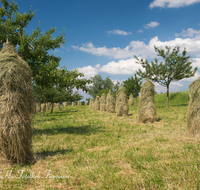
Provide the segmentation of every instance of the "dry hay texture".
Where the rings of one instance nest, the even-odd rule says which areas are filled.
[[[80,106],[81,106],[81,101],[78,101],[77,105]]]
[[[113,94],[111,90],[110,89],[107,95],[106,102],[106,111],[109,113],[115,113],[115,99]]]
[[[95,101],[94,105],[94,109],[95,111],[99,111],[100,109],[100,97],[98,96],[97,95]]]
[[[49,101],[46,105],[46,109],[49,110],[50,110],[51,106],[51,103]]]
[[[95,110],[95,102],[93,98],[91,101],[91,106],[92,110]]]
[[[37,103],[37,110],[35,111],[40,112],[41,112],[41,103]]]
[[[87,105],[87,102],[85,102],[85,105]]]
[[[89,106],[90,109],[94,109],[93,108],[94,99],[90,99]]]
[[[129,99],[129,105],[132,106],[133,106],[134,100],[133,94],[130,94]]]
[[[76,105],[75,102],[72,102],[72,106],[75,106]]]
[[[0,52],[0,108],[1,106],[0,115],[1,120],[0,125],[0,148],[7,159],[12,163],[25,164],[32,163],[34,160],[34,155],[32,147],[32,115],[34,112],[34,106],[33,95],[31,85],[31,70],[29,66],[17,53],[14,47],[7,43],[6,43],[4,48]]]
[[[100,110],[102,111],[106,111],[106,95],[103,93],[100,99]]]
[[[188,106],[187,121],[187,125],[188,133],[191,135],[199,135],[200,131],[200,76],[199,78],[191,83],[189,87],[189,98],[190,98]]]
[[[147,81],[143,84],[140,92],[140,96],[138,110],[139,121],[144,123],[149,122],[154,123],[152,122],[157,121],[157,116],[155,104],[154,100],[155,90],[155,86],[148,78]]]
[[[129,107],[126,93],[126,88],[123,86],[122,86],[118,89],[117,93],[116,104],[117,116],[127,116],[129,111]]]
[[[64,107],[67,107],[68,103],[67,105],[67,102],[65,102],[63,103]]]

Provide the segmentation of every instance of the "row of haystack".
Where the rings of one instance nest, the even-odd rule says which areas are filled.
[[[81,106],[81,101],[78,101],[77,104],[79,106]]]

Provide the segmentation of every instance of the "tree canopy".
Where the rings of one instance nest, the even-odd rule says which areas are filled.
[[[191,67],[192,62],[189,60],[191,56],[186,56],[186,49],[185,47],[181,55],[179,55],[180,48],[177,46],[173,48],[172,52],[170,52],[171,48],[167,46],[165,47],[166,51],[163,49],[159,49],[155,46],[154,45],[155,50],[158,54],[158,56],[160,56],[164,59],[164,63],[161,61],[159,64],[157,58],[155,58],[155,61],[152,61],[151,64],[146,60],[137,58],[137,56],[133,56],[137,59],[137,63],[142,65],[142,66],[145,70],[143,73],[140,68],[136,73],[143,78],[147,79],[148,78],[153,81],[167,88],[167,96],[166,107],[168,107],[169,95],[169,86],[172,81],[178,81],[182,79],[187,78],[194,76],[197,70],[197,66],[192,72],[192,65]]]

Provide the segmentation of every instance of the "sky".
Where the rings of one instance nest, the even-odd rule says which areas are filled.
[[[28,12],[32,4],[32,10],[37,10],[34,18],[26,29],[27,34],[31,34],[32,30],[39,26],[44,32],[55,26],[56,28],[55,37],[61,34],[64,27],[65,29],[65,36],[67,42],[58,49],[49,53],[54,53],[61,58],[60,67],[66,66],[68,70],[72,70],[76,68],[85,75],[87,79],[97,74],[101,75],[103,79],[109,76],[114,83],[126,80],[135,74],[137,70],[143,68],[135,61],[134,55],[146,59],[150,62],[154,60],[157,56],[153,46],[164,49],[166,45],[172,48],[176,46],[180,46],[180,53],[186,48],[187,53],[191,58],[193,68],[198,67],[200,63],[200,0],[102,0],[59,0],[55,1],[43,0],[16,0],[20,13]],[[200,66],[194,77],[172,82],[169,88],[170,92],[183,91],[188,90],[190,84],[200,76]],[[154,82],[156,91],[165,93],[167,89]],[[85,92],[79,91],[85,98],[90,97]]]

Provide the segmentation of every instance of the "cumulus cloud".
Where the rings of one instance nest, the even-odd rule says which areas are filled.
[[[177,8],[191,5],[197,3],[199,3],[200,1],[200,0],[154,0],[154,1],[150,3],[149,7],[152,8],[156,7],[169,8]]]
[[[108,34],[112,34],[125,35],[123,36],[128,35],[133,34],[131,32],[127,32],[122,30],[116,29],[115,30],[109,31],[107,31]]]
[[[117,61],[119,62],[112,61],[107,64],[102,66],[99,70],[101,72],[105,72],[110,74],[114,74],[127,75],[134,74],[139,68],[142,69],[144,69],[140,66],[142,65],[136,63],[136,59],[134,58],[130,58],[132,59],[122,60]]]
[[[186,29],[188,30],[184,30],[184,28],[180,34],[176,33],[175,32],[175,36],[190,37],[194,37],[196,35],[200,35],[200,30],[195,30],[191,28]]]
[[[144,28],[148,29],[149,28],[153,28],[159,25],[159,23],[157,22],[149,22],[151,23],[145,24]]]
[[[83,68],[78,68],[78,71],[82,73],[84,73],[84,78],[90,79],[89,78],[94,76],[94,75],[98,74],[98,69],[93,67],[90,65],[89,66],[81,67]]]
[[[180,51],[182,51],[185,46],[188,54],[193,56],[200,57],[200,35],[197,35],[193,38],[184,38],[186,39],[180,38],[175,38],[174,40],[166,41],[160,41],[157,36],[153,37],[149,42],[150,43],[146,44],[142,41],[131,41],[130,44],[123,48],[118,47],[108,48],[106,46],[102,47],[95,47],[92,43],[88,43],[82,44],[82,46],[81,47],[77,46],[71,46],[75,49],[93,54],[93,55],[102,56],[106,56],[111,58],[120,59],[126,59],[132,57],[135,55],[145,58],[149,57],[150,58],[154,58],[158,55],[157,54],[154,49],[154,45],[159,48],[165,48],[165,46],[175,47],[176,46],[180,46]]]
[[[136,31],[139,33],[142,33],[144,31],[140,29],[141,30]]]

